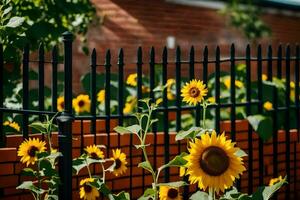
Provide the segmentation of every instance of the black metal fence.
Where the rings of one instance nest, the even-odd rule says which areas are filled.
[[[169,147],[169,136],[170,126],[168,112],[176,112],[175,130],[179,132],[182,128],[182,112],[189,111],[193,112],[195,126],[200,126],[201,116],[201,107],[183,105],[180,92],[183,82],[182,71],[184,70],[188,73],[187,79],[201,78],[206,84],[210,79],[214,79],[214,88],[212,92],[215,98],[216,105],[209,107],[215,113],[213,118],[215,131],[220,132],[221,109],[230,109],[231,138],[234,142],[236,138],[236,112],[239,107],[246,107],[246,115],[252,115],[253,107],[257,107],[257,113],[263,113],[263,87],[262,72],[267,71],[267,80],[271,82],[274,77],[281,78],[285,77],[285,83],[284,106],[278,104],[277,88],[273,90],[273,108],[271,112],[273,124],[273,177],[278,176],[277,137],[277,124],[280,117],[284,116],[284,127],[286,139],[285,163],[288,182],[297,181],[295,168],[294,180],[290,180],[290,162],[291,156],[290,141],[291,117],[296,118],[296,128],[299,133],[299,71],[300,53],[298,44],[292,56],[290,45],[286,46],[284,51],[281,45],[276,50],[276,55],[272,46],[268,46],[266,58],[262,54],[262,47],[258,45],[255,57],[251,56],[250,44],[246,47],[244,57],[236,57],[235,45],[230,47],[230,57],[221,59],[220,47],[215,48],[215,59],[209,59],[207,46],[204,48],[202,60],[196,60],[194,48],[190,49],[188,60],[182,60],[180,48],[176,49],[175,62],[168,60],[168,50],[165,46],[162,53],[161,61],[157,62],[154,48],[150,49],[149,61],[143,61],[142,48],[138,47],[136,64],[137,80],[137,100],[144,97],[142,90],[142,69],[148,67],[149,71],[150,98],[155,99],[154,89],[156,85],[155,75],[157,64],[162,67],[162,84],[165,85],[169,76],[175,71],[175,77],[176,97],[174,106],[168,104],[167,90],[163,90],[162,105],[155,111],[154,115],[162,115],[163,130],[159,130],[156,124],[152,129],[155,138],[157,131],[164,131],[164,144],[165,154],[164,159],[166,163],[170,160]],[[91,133],[96,135],[96,120],[101,119],[106,120],[105,131],[109,136],[111,128],[109,121],[116,118],[121,126],[125,119],[134,117],[124,114],[124,69],[125,65],[123,49],[120,49],[117,63],[111,61],[111,52],[107,50],[104,64],[98,64],[96,50],[92,50],[90,69],[91,74],[90,88],[91,106],[90,115],[74,116],[72,112],[72,45],[73,37],[70,32],[63,35],[64,41],[64,63],[59,63],[57,47],[53,48],[51,61],[46,61],[43,44],[39,48],[37,61],[29,59],[29,46],[25,46],[23,53],[22,76],[23,86],[22,109],[4,108],[4,97],[3,70],[5,61],[3,59],[3,47],[0,48],[0,136],[0,146],[5,147],[5,133],[3,129],[3,113],[17,113],[22,115],[22,133],[24,138],[28,138],[29,134],[28,125],[30,115],[40,115],[47,114],[52,115],[57,112],[57,70],[59,64],[64,64],[64,86],[65,112],[58,117],[59,131],[59,149],[64,155],[60,161],[59,169],[63,184],[60,189],[60,199],[70,199],[72,192],[72,151],[72,133],[71,124],[72,120],[91,120]],[[245,88],[245,100],[236,102],[236,87],[230,87],[229,96],[230,103],[220,102],[221,86],[220,79],[222,75],[221,65],[228,66],[231,86],[235,85],[237,69],[236,63],[245,63],[246,67]],[[38,110],[29,110],[29,69],[31,63],[38,63]],[[105,71],[105,114],[100,115],[96,111],[97,92],[96,81],[96,70],[101,66]],[[44,87],[45,83],[44,70],[45,63],[52,66],[52,79],[51,83],[52,111],[45,111]],[[112,91],[110,87],[111,79],[111,68],[116,66],[118,76],[118,105],[117,114],[112,114],[110,110],[110,100]],[[252,128],[249,124],[248,133],[248,193],[253,192],[253,157]],[[259,139],[259,185],[264,185],[264,160],[263,153],[264,149],[263,140]],[[295,80],[294,100],[292,104],[290,97],[291,90],[290,85],[291,80]],[[290,186],[288,185],[285,193],[287,200],[291,198]],[[163,179],[168,182],[170,172],[166,171]],[[133,190],[130,177],[129,192]],[[258,81],[253,85],[252,79]],[[257,96],[253,97],[253,90]],[[108,136],[108,150],[110,142]],[[133,146],[131,139],[129,146]],[[170,66],[174,67],[174,71],[170,68]],[[292,198],[296,199],[295,193]],[[197,69],[196,65],[201,67]]]

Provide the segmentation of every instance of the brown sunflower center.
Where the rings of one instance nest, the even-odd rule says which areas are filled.
[[[194,98],[199,96],[200,92],[200,90],[198,88],[194,87],[192,87],[189,91],[191,97],[195,97]]]
[[[61,108],[64,108],[64,102],[61,102],[60,104]]]
[[[178,190],[174,189],[175,188],[171,188],[168,190],[168,194],[167,194],[169,198],[173,199],[177,197],[178,195]]]
[[[91,193],[92,189],[92,187],[90,185],[84,184],[84,189],[85,193]]]
[[[121,159],[116,159],[115,162],[115,169],[119,169],[121,167],[122,163],[120,160]]]
[[[83,107],[85,103],[83,100],[80,100],[78,103],[79,108],[80,107]]]
[[[200,165],[203,170],[203,171],[212,176],[218,176],[222,174],[228,169],[229,165],[229,159],[225,151],[219,147],[213,146],[206,149],[205,149],[201,156],[200,161]]]
[[[96,159],[98,158],[98,155],[94,152],[93,152],[90,154],[91,158]]]
[[[38,150],[39,149],[35,146],[31,146],[28,150],[28,155],[31,157],[35,157],[36,153]]]

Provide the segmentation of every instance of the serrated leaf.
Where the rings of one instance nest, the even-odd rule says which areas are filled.
[[[181,154],[177,156],[166,164],[160,167],[160,171],[161,170],[168,167],[179,167],[183,166],[188,162],[183,158],[188,155],[187,153],[183,152]]]
[[[152,173],[153,173],[153,170],[151,165],[148,161],[144,161],[144,162],[139,163],[138,167],[140,167]]]
[[[250,123],[252,127],[264,141],[266,141],[272,137],[273,131],[273,123],[271,118],[269,117],[263,116],[265,115],[261,115],[257,114],[259,115],[252,115],[247,117],[248,122]]]
[[[23,189],[30,190],[35,193],[38,194],[42,194],[46,191],[42,189],[35,186],[32,181],[25,181],[15,189]]]
[[[113,129],[118,133],[122,135],[125,134],[132,134],[130,133],[137,134],[141,129],[141,127],[140,126],[136,124],[137,125],[134,125],[126,127],[118,126]]]
[[[9,22],[4,26],[11,28],[15,28],[22,25],[25,20],[25,19],[24,17],[20,17],[17,16],[10,18]]]
[[[153,199],[155,195],[155,190],[151,188],[147,188],[144,193],[143,196],[139,197],[138,200],[146,200]]]
[[[24,168],[23,170],[22,168],[21,174],[24,176],[35,176],[36,174],[36,173],[33,169],[29,168]]]
[[[162,183],[157,184],[157,186],[167,186],[177,188],[188,185],[186,182],[182,181],[178,181],[176,182]]]
[[[209,200],[209,196],[206,192],[198,191],[193,194],[192,195],[189,199],[192,200]]]

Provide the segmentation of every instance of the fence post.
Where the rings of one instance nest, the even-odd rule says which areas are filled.
[[[72,199],[72,123],[73,119],[72,112],[72,50],[73,34],[69,32],[63,33],[64,49],[64,93],[65,111],[57,118],[58,126],[58,140],[59,150],[63,155],[59,160],[59,175],[61,179],[61,184],[59,187],[59,199]]]
[[[61,179],[61,183],[59,187],[59,199],[72,199],[72,125],[73,117],[70,113],[64,112],[58,117],[57,116],[58,128],[58,140],[59,150],[63,155],[59,160],[59,175]]]

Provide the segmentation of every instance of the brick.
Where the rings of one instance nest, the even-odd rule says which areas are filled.
[[[16,148],[0,148],[0,163],[3,162],[9,162],[16,161],[18,160],[17,156],[17,152]]]
[[[7,176],[1,176],[0,181],[0,188],[13,187],[13,186],[16,187],[18,186],[18,175],[9,175]]]
[[[10,175],[14,173],[14,165],[13,163],[9,163],[1,164],[0,162],[0,175]]]

